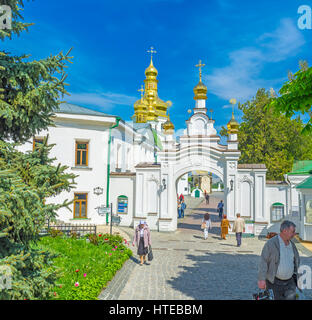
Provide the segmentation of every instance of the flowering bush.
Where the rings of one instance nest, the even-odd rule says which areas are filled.
[[[70,238],[65,238],[55,237],[57,238],[46,237],[42,238],[38,244],[42,248],[48,249],[58,255],[54,260],[54,266],[61,275],[51,293],[51,299],[62,300],[96,300],[102,290],[113,277],[118,269],[120,269],[125,261],[132,255],[132,251],[122,243],[123,239],[118,236],[103,235],[101,236],[96,236],[99,240],[97,246],[90,242],[82,241]],[[110,243],[116,243],[113,247]],[[120,243],[121,238],[121,245],[116,244]]]

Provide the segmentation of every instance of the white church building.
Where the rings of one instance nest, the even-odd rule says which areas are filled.
[[[278,231],[280,223],[286,218],[295,222],[303,240],[312,240],[312,223],[311,218],[312,202],[310,183],[299,186],[310,177],[310,172],[302,171],[303,175],[289,174],[284,181],[266,181],[266,168],[264,164],[238,164],[240,156],[237,137],[239,126],[234,117],[234,112],[227,126],[229,135],[226,146],[220,143],[220,138],[214,126],[216,122],[207,115],[207,88],[203,83],[201,77],[201,62],[199,63],[200,75],[199,83],[194,87],[195,106],[186,122],[184,133],[177,142],[174,136],[174,127],[170,120],[168,112],[171,102],[165,102],[158,97],[158,73],[151,58],[150,66],[145,70],[145,88],[141,90],[141,98],[134,105],[134,115],[131,121],[124,121],[119,117],[64,102],[53,118],[55,125],[35,136],[32,140],[20,147],[21,151],[31,150],[48,135],[48,144],[55,144],[50,155],[56,158],[55,164],[68,165],[68,171],[77,175],[76,188],[48,200],[52,202],[62,202],[66,199],[75,199],[70,212],[66,209],[59,209],[58,219],[67,223],[106,225],[106,216],[99,213],[101,207],[111,204],[113,212],[121,217],[120,225],[135,227],[141,219],[146,221],[152,230],[174,232],[177,228],[177,194],[188,188],[187,174],[192,171],[202,170],[218,176],[224,184],[224,211],[232,224],[238,211],[244,219],[252,222],[253,233],[265,235],[271,231]]]

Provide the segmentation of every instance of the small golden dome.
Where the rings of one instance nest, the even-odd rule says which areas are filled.
[[[170,120],[168,116],[168,118],[166,122],[162,124],[162,128],[165,134],[173,134],[174,130],[174,128],[175,128],[173,124]]]
[[[228,131],[229,134],[233,134],[238,133],[239,129],[239,123],[235,120],[234,115],[234,113],[232,113],[232,117],[230,121],[229,121],[227,125]]]
[[[145,73],[145,74],[147,77],[150,76],[155,76],[155,78],[158,74],[158,73],[157,69],[153,66],[152,58],[150,64],[148,68],[146,68]]]
[[[195,93],[194,99],[197,100],[206,100],[207,98],[207,87],[203,84],[201,80],[200,80],[198,84],[194,87],[194,95]]]

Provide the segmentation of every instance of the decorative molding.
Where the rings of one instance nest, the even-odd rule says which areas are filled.
[[[244,182],[248,182],[249,183],[252,190],[253,190],[254,186],[254,182],[253,179],[254,181],[253,177],[250,177],[246,175],[245,174],[242,178],[238,179],[238,187],[236,188],[240,189],[240,185]]]
[[[157,187],[161,186],[160,185],[160,181],[152,174],[148,180],[148,181],[152,181],[156,183]]]
[[[233,170],[236,170],[237,166],[236,167],[236,162],[234,162],[230,161],[229,164],[229,168]]]
[[[153,213],[154,212],[147,213],[148,216],[156,216],[159,214],[157,212]]]

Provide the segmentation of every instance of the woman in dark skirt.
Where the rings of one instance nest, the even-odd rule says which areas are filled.
[[[151,244],[151,238],[150,231],[145,221],[141,220],[139,225],[136,227],[134,236],[133,245],[133,246],[136,244],[138,248],[137,253],[140,257],[140,264],[142,267],[143,263],[147,265],[149,264],[146,261],[146,256],[148,253],[148,249]]]

